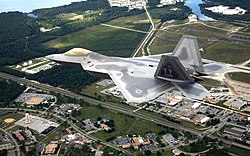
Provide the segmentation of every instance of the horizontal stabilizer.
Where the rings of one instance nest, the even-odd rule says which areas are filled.
[[[177,89],[182,92],[183,95],[190,98],[201,100],[210,94],[206,88],[205,88],[201,85],[197,83],[187,84],[175,84],[177,83],[174,84]]]
[[[205,73],[208,75],[212,75],[216,73],[221,73],[225,71],[226,70],[226,66],[224,64],[212,63],[208,63],[210,64],[205,64],[204,67]]]

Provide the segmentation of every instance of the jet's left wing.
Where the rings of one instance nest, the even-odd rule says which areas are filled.
[[[105,60],[92,62],[88,64],[82,64],[83,68],[89,72],[95,72],[108,74],[109,76],[114,82],[118,87],[128,102],[135,102],[140,103],[149,101],[155,98],[169,89],[173,87],[173,85],[166,81],[155,78],[154,75],[156,68],[157,64],[146,64],[142,62],[129,59],[115,58],[110,57],[109,60]]]
[[[109,74],[111,78],[114,82],[119,88],[122,93],[129,103],[130,102],[139,102],[137,103],[147,102],[155,98],[169,89],[173,87],[171,83],[151,77],[145,77],[146,74],[142,73],[144,72],[137,73],[133,72],[133,73],[126,71],[110,71]]]

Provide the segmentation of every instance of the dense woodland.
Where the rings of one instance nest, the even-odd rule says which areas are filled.
[[[25,78],[36,80],[43,83],[47,83],[54,86],[60,86],[60,87],[68,89],[75,92],[80,92],[82,88],[86,85],[90,84],[98,80],[97,78],[92,76],[85,71],[79,68],[70,67],[66,66],[56,66],[48,70],[39,72],[39,73],[31,75],[29,75]]]
[[[0,16],[0,22],[1,20],[0,27],[0,66],[6,65],[9,64],[14,64],[26,59],[31,58],[37,55],[37,53],[33,51],[32,52],[26,49],[25,48],[26,43],[27,39],[26,37],[30,36],[36,33],[38,29],[38,25],[29,17],[25,14],[18,12],[12,12],[8,13],[1,13]]]
[[[174,20],[172,19],[178,20],[182,20],[187,19],[188,15],[192,13],[192,12],[189,7],[183,5],[185,4],[182,3],[177,3],[176,5],[177,9],[178,7],[179,9],[175,11],[176,10],[171,10],[173,7],[173,5],[168,5],[163,7],[166,9],[168,8],[170,10],[165,14],[159,14],[159,15],[155,17],[153,15],[153,18],[157,18],[161,20],[162,23],[167,21],[170,20]]]
[[[33,11],[38,14],[39,18],[32,18],[23,13],[17,12],[1,13],[0,16],[0,57],[0,66],[10,65],[19,63],[26,60],[36,57],[44,56],[53,53],[58,53],[66,50],[64,49],[50,49],[42,45],[45,42],[63,35],[71,33],[81,29],[105,22],[121,16],[127,16],[140,13],[143,11],[137,10],[128,12],[126,8],[115,8],[117,7],[110,8],[106,0],[94,0],[92,1],[86,1],[75,3],[73,3],[70,5],[46,9],[42,9]],[[60,19],[56,17],[58,14],[70,12],[76,13],[88,10],[100,9],[102,7],[102,14],[99,16],[90,20],[84,21],[86,20],[67,21]],[[62,28],[60,29],[46,33],[39,32],[39,22],[48,22],[51,24],[56,24]]]
[[[248,0],[212,0],[203,0],[204,2],[204,4],[200,4],[201,10],[204,14],[215,19],[220,20],[232,22],[242,22],[249,23],[250,19],[250,9],[249,11],[250,5],[250,1]],[[246,14],[242,15],[225,15],[217,13],[213,13],[213,12],[206,9],[204,8],[208,7],[217,6],[220,5],[222,5],[227,6],[231,8],[240,7],[246,10],[247,10]]]
[[[10,102],[19,96],[19,94],[23,92],[25,89],[25,87],[20,85],[15,82],[8,80],[4,80],[0,79],[0,106],[3,107],[5,106]]]

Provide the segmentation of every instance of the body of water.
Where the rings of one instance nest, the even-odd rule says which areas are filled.
[[[73,2],[85,1],[83,0],[0,0],[0,12],[17,11],[29,13],[27,12],[31,12],[36,9],[44,8],[48,8],[65,5],[69,4]]]
[[[202,15],[199,5],[199,4],[203,3],[202,0],[186,0],[185,5],[189,7],[192,11],[195,15],[196,14],[199,19],[202,20],[206,21],[210,21],[215,20],[211,18],[207,16],[206,17],[203,13]]]

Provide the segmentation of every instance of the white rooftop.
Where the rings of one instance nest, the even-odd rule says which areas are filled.
[[[51,126],[56,127],[60,126],[59,125],[58,123],[52,122],[46,119],[40,117],[34,116],[29,115],[29,118],[31,122],[27,123],[26,121],[26,117],[24,117],[17,121],[15,124],[23,127],[29,127],[29,128],[38,132],[41,133],[45,130]]]

